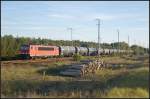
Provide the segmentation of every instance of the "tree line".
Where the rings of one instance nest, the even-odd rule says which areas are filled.
[[[5,35],[1,37],[1,56],[4,57],[12,57],[19,54],[18,53],[18,52],[21,46],[21,45],[26,44],[40,44],[47,45],[64,46],[72,46],[72,42],[68,40],[57,40],[45,39],[37,38],[21,37],[14,37],[11,35]],[[132,45],[130,48],[129,45],[125,42],[116,42],[114,43],[102,43],[100,46],[102,47],[100,48],[117,49],[119,44],[119,49],[123,49],[126,50],[130,49],[134,51],[135,54],[142,54],[150,52],[148,51],[150,50],[137,45]],[[98,44],[99,43],[92,42],[88,42],[76,40],[73,40],[73,44],[74,46],[89,47],[94,47],[96,48]]]

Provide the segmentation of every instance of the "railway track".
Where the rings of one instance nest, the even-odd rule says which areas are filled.
[[[17,60],[5,61],[1,61],[1,64],[6,64],[13,63],[11,64],[21,63],[19,64],[24,63],[35,63],[48,62],[50,63],[62,61],[66,61],[70,60],[71,62],[72,58],[73,57],[67,57],[63,58],[55,58],[41,59],[36,59],[32,60],[34,59],[26,60]]]

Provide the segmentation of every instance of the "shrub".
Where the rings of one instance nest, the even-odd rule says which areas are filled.
[[[61,58],[65,56],[63,55],[59,55],[60,56],[57,56]]]
[[[74,54],[73,57],[74,60],[76,61],[80,61],[82,58],[82,56],[78,54]]]

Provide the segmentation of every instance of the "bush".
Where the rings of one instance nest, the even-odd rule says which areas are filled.
[[[75,61],[80,61],[82,58],[83,57],[79,54],[75,54],[74,53],[73,58]]]
[[[59,55],[60,56],[57,56],[61,58],[65,56],[63,55]]]

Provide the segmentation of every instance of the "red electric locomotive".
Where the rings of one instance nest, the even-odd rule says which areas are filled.
[[[39,45],[22,45],[20,50],[20,54],[25,57],[43,57],[58,56],[59,54],[59,47],[55,46],[51,46]]]

